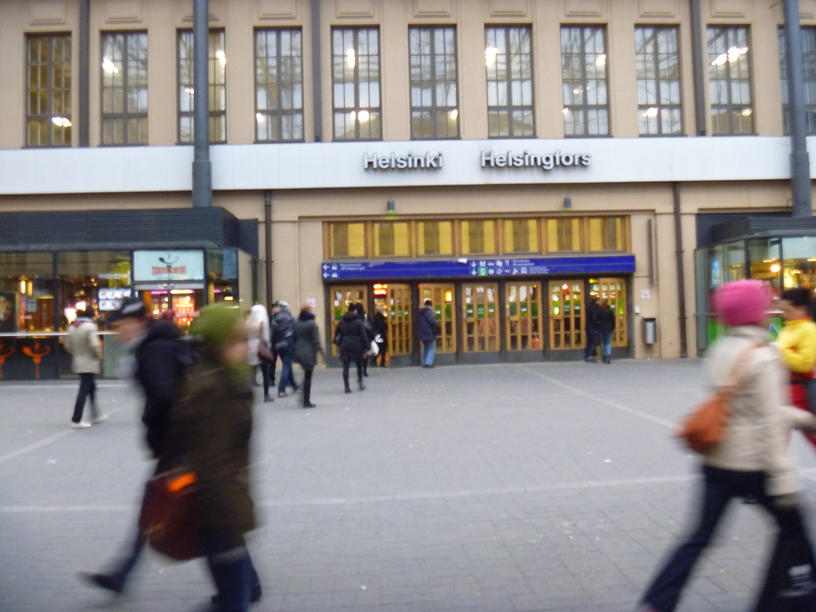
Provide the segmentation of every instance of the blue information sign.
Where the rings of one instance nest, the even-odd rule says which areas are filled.
[[[363,261],[350,263],[326,262],[322,264],[322,275],[326,281],[343,280],[414,279],[431,278],[494,277],[547,276],[574,274],[630,273],[635,271],[635,255],[616,255],[611,256],[556,257],[521,259],[470,259],[439,261]]]

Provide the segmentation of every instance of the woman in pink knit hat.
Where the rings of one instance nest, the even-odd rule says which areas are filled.
[[[766,328],[771,295],[765,283],[747,280],[725,284],[716,291],[713,300],[714,308],[721,321],[730,328],[726,336],[719,340],[711,350],[707,368],[712,392],[725,386],[736,369],[743,379],[733,399],[725,439],[703,458],[703,488],[698,522],[682,544],[674,550],[642,598],[642,612],[671,612],[676,608],[682,591],[699,557],[710,542],[731,500],[735,498],[753,499],[772,515],[781,531],[805,545],[813,559],[812,549],[796,498],[800,488],[794,467],[788,452],[788,433],[790,428],[816,430],[816,417],[787,405],[789,401],[785,394],[784,366],[777,348],[768,343]]]

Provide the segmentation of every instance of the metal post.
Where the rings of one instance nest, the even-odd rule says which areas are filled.
[[[89,76],[90,70],[90,0],[79,0],[79,68],[78,72],[79,80],[79,110],[78,123],[79,147],[90,147],[89,129],[90,115],[90,80]]]
[[[691,25],[695,106],[695,117],[696,135],[705,136],[707,132],[706,122],[707,118],[705,95],[705,65],[703,51],[704,40],[703,36],[700,0],[691,0]]]
[[[785,34],[788,93],[788,109],[791,134],[791,176],[792,208],[794,217],[812,217],[811,186],[809,171],[809,158],[807,149],[804,104],[802,46],[800,29],[798,0],[784,0],[785,22]]]
[[[209,102],[208,71],[209,13],[208,0],[194,0],[194,27],[193,31],[194,53],[194,140],[193,183],[193,207],[212,207],[212,171],[209,156]]]
[[[273,302],[273,268],[272,245],[272,191],[266,190],[264,194],[265,218],[265,262],[266,296],[266,304],[268,308]]]
[[[673,185],[674,222],[675,226],[676,258],[678,289],[678,296],[680,339],[680,356],[684,359],[688,357],[687,338],[687,323],[685,285],[685,276],[683,254],[682,220],[681,209],[681,203],[680,184],[676,182]]]
[[[322,90],[321,67],[321,35],[320,0],[311,0],[312,67],[313,106],[314,126],[314,136],[315,142],[322,142],[322,125],[323,121],[322,110]]]

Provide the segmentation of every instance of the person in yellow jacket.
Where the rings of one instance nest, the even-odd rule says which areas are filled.
[[[785,324],[779,334],[777,342],[784,361],[790,371],[790,394],[793,405],[801,409],[816,412],[816,407],[809,404],[806,385],[811,384],[816,366],[816,323],[810,318],[808,308],[811,299],[810,290],[805,288],[794,288],[783,291],[780,296],[779,304]],[[806,437],[816,447],[816,435],[806,432]]]

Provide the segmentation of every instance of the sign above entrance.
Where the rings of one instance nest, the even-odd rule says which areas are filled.
[[[524,259],[488,259],[436,261],[365,261],[350,263],[326,262],[322,264],[322,276],[325,281],[344,280],[360,280],[442,278],[544,276],[554,275],[575,274],[628,273],[635,272],[635,255],[616,255],[612,256],[580,257],[559,257]]]
[[[199,250],[181,250],[177,251],[134,251],[134,282],[156,282],[201,280],[205,279],[204,270],[204,252]]]
[[[524,168],[539,167],[546,171],[559,167],[587,167],[591,165],[592,159],[590,154],[584,153],[563,153],[559,150],[552,153],[540,154],[527,151],[522,153],[510,151],[503,153],[483,151],[481,155],[481,168]]]
[[[433,154],[429,152],[423,154],[416,155],[412,153],[406,154],[397,154],[392,152],[389,156],[381,156],[374,153],[366,153],[363,158],[363,166],[365,170],[437,170],[442,168],[443,153]]]

